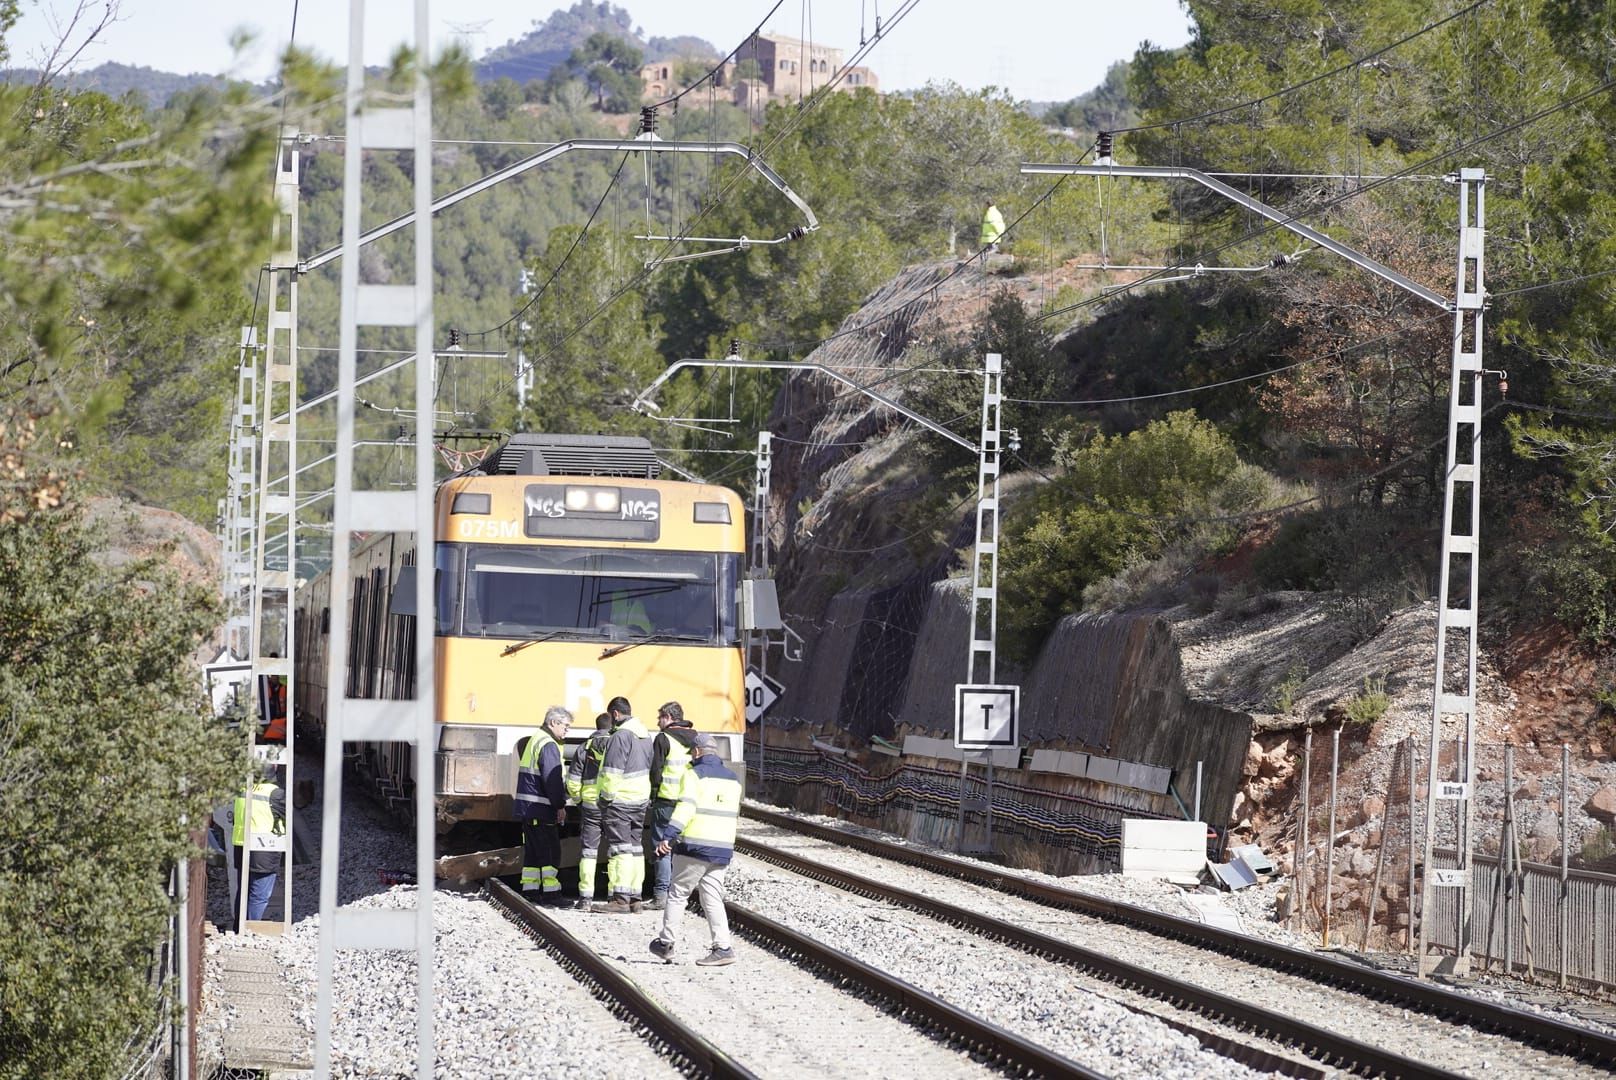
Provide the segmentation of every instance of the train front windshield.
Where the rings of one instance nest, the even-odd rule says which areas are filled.
[[[524,639],[552,635],[558,639],[618,641],[650,638],[697,644],[734,645],[739,641],[734,599],[739,577],[739,555],[611,549],[529,547],[441,543],[437,547],[439,634],[457,636]]]

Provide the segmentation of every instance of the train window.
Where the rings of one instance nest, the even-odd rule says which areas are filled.
[[[464,550],[456,545],[437,544],[435,548],[436,576],[436,633],[440,636],[457,634],[460,625],[462,597],[461,581],[463,574]]]
[[[460,632],[467,636],[522,637],[555,632],[583,640],[626,640],[652,636],[665,640],[713,644],[734,642],[734,616],[728,603],[721,612],[720,597],[731,597],[738,566],[738,555],[588,549],[582,548],[550,549],[465,545],[463,620]]]

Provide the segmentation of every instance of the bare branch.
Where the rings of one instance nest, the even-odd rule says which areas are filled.
[[[53,9],[48,9],[45,17],[51,26],[55,43],[40,61],[40,74],[34,88],[36,92],[42,91],[57,76],[68,70],[91,44],[118,18],[119,0],[100,0],[99,5],[92,0],[78,0],[64,27]],[[83,32],[83,38],[75,46],[73,38]],[[93,21],[94,25],[81,30],[81,21],[87,25]],[[91,9],[99,6],[99,14],[92,14]]]

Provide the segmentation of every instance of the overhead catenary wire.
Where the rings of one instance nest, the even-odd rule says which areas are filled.
[[[650,276],[695,229],[706,216],[716,209],[747,173],[739,169],[701,209],[687,221],[684,232],[664,242],[660,254],[646,261],[639,271],[610,293],[578,323],[560,335],[549,350],[529,360],[520,371],[501,380],[475,407],[480,411],[494,394],[502,392],[542,361],[550,359],[564,345],[588,326],[620,298]],[[800,124],[806,115],[825,101],[850,70],[877,42],[878,37],[864,47],[821,88],[799,104],[798,110],[757,154],[764,157]],[[904,0],[898,13],[889,20],[885,29],[891,29],[918,5],[919,0]]]
[[[1437,152],[1408,167],[1339,195],[1294,212],[1288,212],[1284,222],[1267,221],[1205,253],[1214,256],[1280,229],[1290,222],[1299,221],[1303,215],[1315,215],[1408,175],[1421,172],[1428,167],[1576,106],[1616,86],[1616,78],[1611,78],[1591,89],[1457,145]],[[1114,299],[1116,295],[1150,283],[1170,272],[1189,269],[1188,264],[1178,264],[1117,287],[1104,295],[1088,298],[1041,314],[1037,321],[1046,321],[1052,318]]]
[[[616,186],[630,156],[630,152],[625,152],[617,168],[583,226],[562,258],[552,270],[546,280],[534,293],[525,304],[504,321],[485,330],[470,332],[476,336],[496,333],[516,322],[535,306],[568,262],[588,233],[604,203]]]
[[[1387,475],[1445,444],[1448,437],[1444,434],[1378,469],[1325,486],[1313,495],[1277,506],[1222,515],[1172,516],[1151,515],[1108,504],[1104,510],[1138,521],[1177,526],[1230,523],[1257,520],[1283,513],[1322,501],[1334,494],[1356,488]],[[1017,451],[1012,454],[1025,468],[1051,483],[1057,482],[1055,478],[1029,462]],[[1501,399],[1484,410],[1478,419],[1483,419],[1512,403]]]

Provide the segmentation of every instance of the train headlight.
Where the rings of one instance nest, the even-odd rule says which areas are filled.
[[[567,510],[572,512],[587,511],[598,513],[616,513],[620,505],[620,494],[617,488],[570,486],[566,489],[564,503]]]

